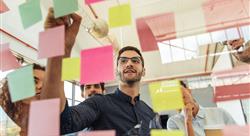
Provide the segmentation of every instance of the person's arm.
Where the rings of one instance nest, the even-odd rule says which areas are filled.
[[[65,55],[51,58],[49,58],[47,62],[46,73],[44,82],[41,94],[41,99],[56,98],[60,98],[60,111],[62,112],[64,109],[66,101],[66,98],[64,92],[64,83],[61,79],[62,63],[62,59],[66,57],[69,57],[75,41],[75,39],[79,30],[80,25],[81,21],[81,17],[74,13],[65,17],[57,18],[54,17],[54,12],[52,8],[50,8],[44,25],[45,29],[56,27],[61,25],[65,25]],[[73,20],[72,24],[69,24],[69,18]]]
[[[193,117],[193,113],[192,108],[193,110],[193,105],[192,104],[189,104],[185,105],[184,111],[185,115],[185,123],[186,131],[188,136],[195,136],[193,127],[192,122]]]
[[[85,101],[76,106],[68,107],[67,103],[60,117],[60,122],[61,134],[64,134],[76,132],[82,130],[87,127],[90,127],[93,122],[97,120],[99,117],[101,113],[101,110],[105,101],[102,96],[95,96],[85,100]]]

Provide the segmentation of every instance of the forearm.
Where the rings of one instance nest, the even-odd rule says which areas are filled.
[[[41,95],[41,99],[56,98],[60,98],[60,110],[61,112],[65,109],[64,108],[66,102],[66,98],[64,92],[64,83],[65,82],[61,81],[61,77],[62,61],[63,57],[62,56],[58,56],[60,57],[49,58],[47,62],[46,73],[45,79],[42,92]]]
[[[195,136],[194,131],[192,124],[192,121],[186,121],[185,123],[187,135],[190,136]]]

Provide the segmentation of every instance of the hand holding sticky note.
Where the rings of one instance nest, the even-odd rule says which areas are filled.
[[[64,16],[72,13],[78,10],[78,1],[76,0],[53,0],[54,5],[55,17],[56,18]]]
[[[154,82],[149,84],[149,89],[152,102],[152,104],[154,111],[159,112],[165,111],[168,110],[180,109],[184,107],[184,102],[183,102],[181,86],[179,81],[177,80],[169,80],[171,81]]]

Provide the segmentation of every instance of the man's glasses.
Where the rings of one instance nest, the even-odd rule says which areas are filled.
[[[140,64],[141,62],[141,58],[139,57],[134,57],[130,58],[126,57],[119,57],[118,62],[121,64],[126,64],[130,59],[132,63],[136,64]]]

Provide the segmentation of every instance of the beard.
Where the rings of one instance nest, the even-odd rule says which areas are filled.
[[[118,72],[118,73],[120,81],[122,81],[124,83],[129,84],[127,85],[131,86],[135,83],[140,81],[142,76],[143,71],[142,71],[138,73],[136,73],[136,76],[132,78],[126,77],[124,74],[126,73]]]

